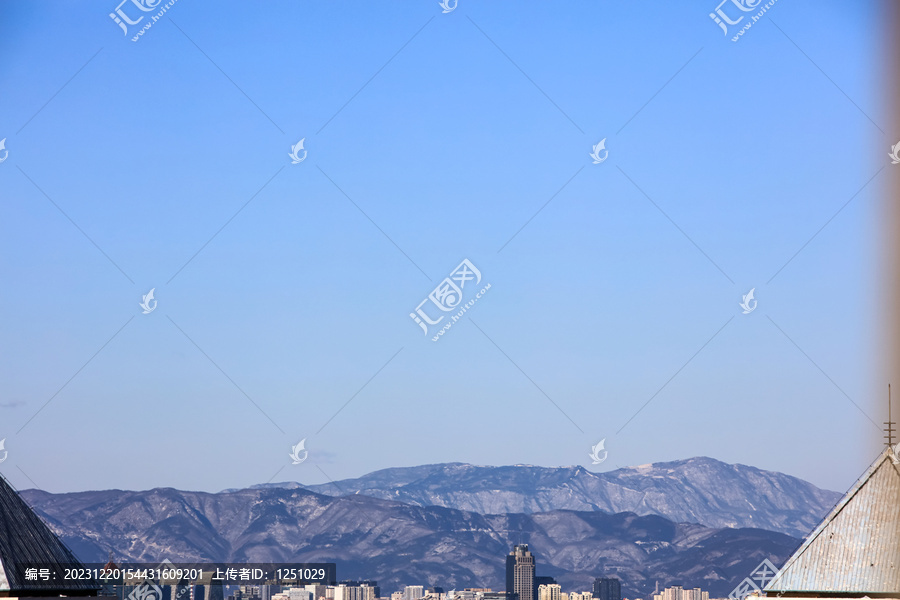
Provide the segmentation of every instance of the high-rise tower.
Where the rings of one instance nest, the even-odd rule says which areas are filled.
[[[605,600],[621,600],[621,585],[619,579],[615,578],[596,578],[593,584],[593,595],[594,599]]]
[[[508,600],[536,600],[534,583],[535,577],[535,558],[528,549],[527,543],[515,546],[506,559],[506,590]]]

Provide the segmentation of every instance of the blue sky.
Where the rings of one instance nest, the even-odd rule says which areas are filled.
[[[388,467],[451,461],[485,464],[584,465],[596,470],[704,455],[789,473],[835,490],[847,489],[876,453],[885,392],[878,371],[878,204],[892,139],[880,96],[876,4],[780,0],[736,43],[710,20],[715,2],[576,2],[567,4],[462,1],[446,15],[436,1],[387,3],[304,1],[265,4],[176,2],[136,43],[118,27],[108,16],[116,2],[0,4],[0,131],[10,155],[0,166],[2,205],[0,432],[10,456],[0,469],[16,486],[60,491],[168,486],[212,491],[275,480],[319,483]],[[466,257],[492,287],[437,343],[408,314]],[[589,448],[604,438],[610,457],[591,466]],[[293,466],[287,453],[304,438],[309,459]],[[593,165],[590,148],[605,137],[608,159]],[[144,315],[137,304],[152,287],[158,308]],[[745,316],[738,303],[753,287],[758,308]],[[307,158],[293,165],[287,153],[303,137]],[[142,13],[130,1],[121,8],[134,19]]]

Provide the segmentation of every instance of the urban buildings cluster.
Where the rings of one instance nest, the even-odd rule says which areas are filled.
[[[445,590],[437,586],[408,585],[383,597],[377,580],[343,581],[331,584],[289,585],[244,585],[237,588],[229,588],[226,596],[221,586],[197,585],[189,586],[160,586],[158,600],[381,600],[530,600],[629,600],[622,597],[620,580],[613,577],[597,577],[590,590],[564,591],[553,577],[536,575],[536,558],[525,543],[515,546],[506,558],[506,590],[498,591],[488,588],[466,588],[462,590]],[[674,586],[653,594],[652,600],[710,600],[709,593],[698,588],[690,589]],[[127,589],[109,595],[119,596],[120,600],[143,600],[130,597]]]
[[[621,596],[621,584],[617,578],[598,578],[594,580],[592,590],[588,591],[581,591],[563,592],[561,586],[551,577],[536,575],[536,561],[527,544],[520,544],[515,546],[506,559],[506,591],[505,596],[507,600],[623,600]]]
[[[383,597],[377,581],[344,581],[331,585],[312,584],[308,585],[243,585],[224,593],[225,587],[213,585],[157,585],[157,600],[387,600],[500,600],[522,600],[523,596],[538,600],[622,600],[620,582],[617,578],[595,578],[591,590],[565,592],[553,578],[533,575],[534,558],[525,545],[515,547],[507,563],[507,575],[511,584],[509,590],[495,591],[490,588],[466,588],[462,590],[446,590],[436,586],[410,585]],[[698,588],[684,589],[680,586],[672,586],[652,595],[652,600],[710,600],[709,593]],[[133,597],[134,588],[130,586],[115,586],[119,589],[106,589],[106,595],[125,600],[141,600]]]
[[[283,585],[279,584],[226,586],[210,581],[186,583],[158,582],[143,591],[140,586],[126,586],[120,581],[106,581],[101,595],[120,600],[531,600],[629,600],[622,597],[620,580],[614,577],[599,577],[594,580],[590,590],[578,590],[564,591],[554,578],[536,575],[536,558],[525,543],[515,546],[506,557],[505,574],[505,589],[498,591],[488,588],[472,588],[445,590],[437,586],[408,585],[383,597],[378,581],[370,580],[333,582],[326,584],[301,584]],[[710,600],[709,593],[698,588],[690,589],[674,586],[654,593],[651,600]],[[105,570],[113,571],[117,568],[111,556]]]

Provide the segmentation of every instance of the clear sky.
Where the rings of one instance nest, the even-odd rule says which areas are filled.
[[[175,2],[136,42],[131,39],[165,4],[144,13],[130,0],[119,8],[133,22],[126,35],[110,16],[118,0],[38,3],[16,0],[0,3],[0,134],[9,156],[0,164],[0,340],[0,435],[8,455],[0,469],[17,487],[54,491],[165,486],[211,491],[272,481],[324,482],[388,467],[455,461],[483,464],[584,465],[597,471],[702,455],[788,473],[843,492],[874,458],[885,393],[877,375],[877,204],[893,138],[880,93],[876,4],[779,0],[734,43],[730,38],[762,8],[743,13],[729,0],[720,9],[738,23],[726,34],[710,19],[716,0],[564,3],[461,0],[446,14],[436,0],[392,1]],[[492,286],[437,342],[423,332],[409,315],[420,304],[432,320],[442,313],[427,297],[465,258],[481,272],[481,283],[463,288],[465,303],[488,283]],[[595,466],[587,454],[603,438],[609,458]],[[294,466],[288,453],[303,438],[308,458]],[[739,303],[753,287],[756,310],[744,315]],[[156,309],[144,315],[139,303],[152,287]]]

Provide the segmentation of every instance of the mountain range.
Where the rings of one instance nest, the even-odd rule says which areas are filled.
[[[538,574],[554,576],[566,590],[589,589],[594,576],[619,576],[627,597],[647,596],[656,584],[706,588],[715,596],[725,596],[765,557],[780,565],[799,544],[800,539],[760,529],[718,529],[628,513],[561,511],[486,515],[441,507],[422,507],[359,495],[332,498],[302,489],[247,490],[214,494],[163,489],[138,492],[114,491],[51,494],[30,489],[22,494],[83,561],[103,562],[111,550],[118,561],[157,562],[167,558],[174,562],[215,561],[244,562],[336,562],[340,579],[376,579],[387,592],[412,584],[440,585],[448,589],[471,587],[504,588],[504,557],[514,543],[527,543],[537,556]]]
[[[356,479],[348,479],[320,485],[303,485],[293,482],[266,484],[254,487],[258,489],[277,488],[304,489],[330,495],[358,494],[421,506],[440,506],[485,514],[508,513],[536,513],[556,510],[601,511],[609,513],[632,512],[641,515],[659,515],[673,521],[697,523],[713,527],[745,527],[766,529],[797,537],[804,537],[838,501],[842,494],[824,490],[796,477],[738,464],[728,464],[705,456],[690,459],[624,468],[604,473],[594,473],[580,466],[552,468],[525,465],[489,467],[452,463],[380,470]]]
[[[765,558],[780,566],[838,496],[794,477],[698,458],[595,474],[578,467],[552,469],[528,466],[494,467],[448,464],[386,470],[324,486],[271,484],[248,489],[210,493],[161,488],[145,491],[112,490],[55,494],[31,489],[20,493],[83,561],[102,562],[111,550],[118,560],[130,561],[337,562],[339,579],[378,579],[384,594],[411,584],[442,585],[446,590],[473,587],[504,588],[504,558],[514,544],[527,542],[537,558],[537,574],[554,576],[566,591],[589,589],[594,576],[617,576],[623,581],[623,594],[631,598],[650,595],[656,584],[704,588],[714,597],[724,597]],[[746,522],[760,523],[761,527],[745,527]],[[637,510],[616,510],[623,505]]]

